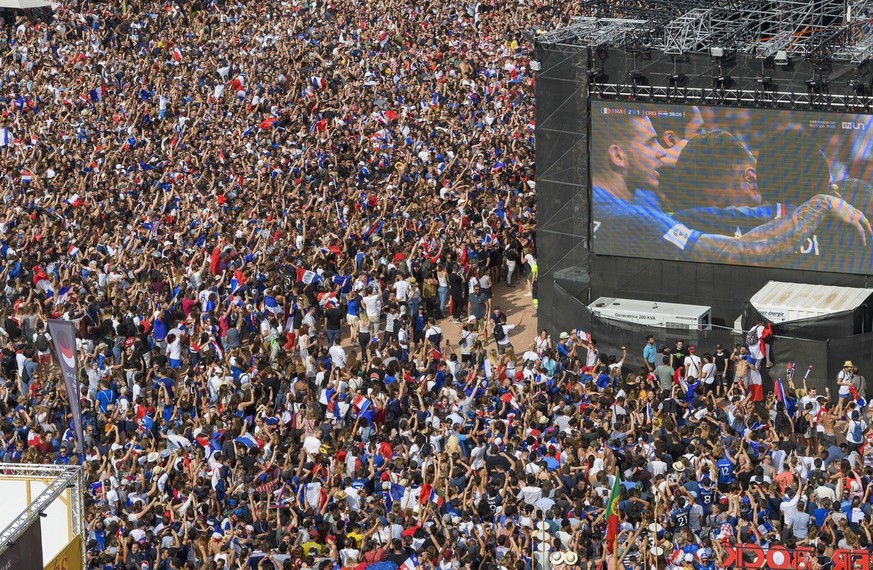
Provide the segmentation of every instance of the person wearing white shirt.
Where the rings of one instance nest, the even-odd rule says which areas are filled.
[[[502,355],[504,354],[508,354],[509,358],[513,360],[515,359],[514,351],[510,341],[510,335],[511,331],[521,326],[523,319],[523,317],[517,325],[503,324],[496,321],[494,327],[501,327],[503,332],[502,338],[500,338],[497,342],[498,353]]]
[[[796,492],[795,490],[789,487],[786,491],[786,496],[780,506],[780,509],[783,514],[783,520],[788,520],[797,513],[797,509],[798,503],[801,497],[801,494]]]
[[[838,387],[838,403],[834,411],[835,417],[839,418],[846,407],[851,397],[851,388],[853,384],[852,380],[854,375],[853,370],[854,364],[849,360],[845,361],[843,369],[837,375],[836,380]]]
[[[801,410],[806,409],[807,404],[812,404],[811,415],[813,417],[817,417],[821,406],[819,402],[816,387],[808,387],[808,393],[801,398],[799,402],[799,409]]]
[[[411,284],[398,273],[395,283],[392,285],[395,292],[395,296],[398,302],[404,304],[408,302],[411,289]]]
[[[527,483],[518,493],[517,498],[522,500],[529,505],[534,505],[543,497],[541,488],[536,485],[536,477],[532,474],[528,474],[526,479]]]
[[[854,410],[851,414],[851,418],[847,425],[846,439],[850,452],[856,452],[864,441],[864,435],[868,427],[867,422],[862,419],[858,411]]]
[[[696,355],[696,347],[690,346],[688,350],[689,351],[689,355],[685,357],[684,362],[685,372],[687,380],[692,383],[700,378],[702,367],[702,362],[700,357]]]
[[[329,354],[333,366],[340,370],[346,368],[347,358],[345,350],[341,345],[341,339],[337,337],[334,341],[334,345],[329,350]]]

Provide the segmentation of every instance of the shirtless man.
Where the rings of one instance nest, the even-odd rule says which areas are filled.
[[[747,347],[742,345],[736,345],[731,356],[731,361],[733,361],[735,366],[735,374],[734,381],[741,383],[745,390],[748,387],[750,364],[746,357],[749,355]]]

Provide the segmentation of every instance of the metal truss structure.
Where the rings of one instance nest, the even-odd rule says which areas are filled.
[[[547,44],[569,43],[594,47],[608,46],[636,51],[651,50],[673,55],[706,51],[713,47],[766,59],[783,52],[787,55],[821,61],[827,59],[847,61],[857,64],[873,57],[873,0],[764,0],[581,0],[584,17],[576,18],[566,27],[538,36],[538,41]]]
[[[7,527],[0,532],[0,553],[2,553],[24,533],[26,529],[38,519],[49,505],[70,487],[72,524],[74,534],[81,534],[85,527],[83,499],[84,491],[81,466],[74,466],[27,464],[12,464],[0,463],[0,477],[5,476],[21,478],[51,479],[51,481],[41,493]],[[83,547],[82,557],[84,562],[84,541],[82,541]]]
[[[833,94],[816,89],[812,89],[806,93],[777,91],[764,86],[758,89],[733,89],[654,86],[629,84],[596,84],[596,91],[591,92],[592,97],[610,100],[668,102],[707,105],[725,105],[729,106],[812,109],[843,110],[859,112],[870,112],[873,108],[873,96],[854,94]]]

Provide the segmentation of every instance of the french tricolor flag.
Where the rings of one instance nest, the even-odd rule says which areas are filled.
[[[172,52],[172,56],[173,60],[177,62],[181,62],[182,56],[181,48],[175,47]]]
[[[238,270],[234,270],[234,277],[230,281],[230,285],[231,293],[234,293],[247,282],[247,279],[242,271]]]
[[[373,408],[372,401],[365,397],[358,394],[353,400],[353,405],[357,411],[357,412],[355,417],[369,424],[373,422],[375,414],[375,410]]]
[[[63,286],[59,288],[55,301],[55,305],[59,305],[64,304],[68,301],[71,288],[70,286]]]
[[[211,339],[209,344],[210,348],[214,351],[220,360],[224,360],[224,351],[215,339]]]
[[[390,37],[388,31],[384,30],[380,32],[379,37],[379,43],[381,48],[384,48],[385,46],[388,42]]]
[[[372,408],[372,401],[360,394],[356,395],[353,401],[353,404],[358,411],[359,415]]]
[[[72,257],[76,256],[80,251],[78,247],[74,245],[70,245],[68,249],[68,255]]]
[[[317,273],[310,270],[297,269],[297,280],[307,285],[321,282],[322,280],[321,276]]]
[[[417,570],[419,566],[419,562],[415,554],[410,554],[410,555],[403,564],[399,566],[398,570]]]
[[[591,334],[582,330],[583,329],[576,329],[576,331],[577,337],[583,340],[587,343],[590,343],[591,339]]]
[[[26,170],[22,171],[22,183],[26,184],[30,184],[32,181],[32,174],[29,170]]]
[[[234,442],[245,445],[250,448],[255,447],[261,447],[260,443],[252,434],[247,433],[239,437],[235,438]]]
[[[276,315],[283,315],[284,311],[277,301],[273,296],[269,295],[265,295],[264,300],[264,308],[268,311]]]
[[[435,489],[431,489],[429,501],[434,504],[438,507],[442,507],[443,502],[443,498],[439,496]]]
[[[323,78],[319,76],[313,76],[311,82],[312,86],[316,89],[320,89],[323,90],[327,88],[327,81]]]
[[[774,391],[776,399],[784,404],[786,403],[786,398],[783,385],[780,378],[776,378],[774,385]]]

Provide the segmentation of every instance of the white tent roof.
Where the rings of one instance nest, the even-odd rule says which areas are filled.
[[[26,9],[33,8],[49,7],[52,6],[52,2],[41,0],[0,0],[0,8]]]
[[[760,313],[774,322],[782,322],[831,314],[854,310],[866,302],[873,294],[873,289],[856,288],[771,281],[751,297],[750,302]]]

